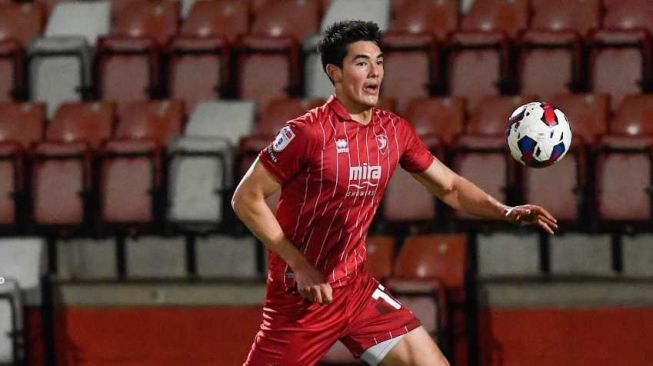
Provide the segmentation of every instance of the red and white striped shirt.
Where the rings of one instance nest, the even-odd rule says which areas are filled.
[[[424,171],[432,162],[434,157],[417,136],[408,122],[392,113],[374,108],[370,123],[363,125],[351,119],[344,106],[332,96],[324,105],[309,111],[304,115],[288,122],[270,145],[259,154],[260,161],[278,180],[282,187],[281,195],[276,211],[276,216],[286,236],[317,268],[325,274],[333,288],[347,284],[352,277],[363,270],[366,257],[365,239],[370,225],[383,196],[388,181],[398,164],[408,171],[415,173]],[[269,281],[282,281],[287,288],[294,285],[291,270],[281,258],[270,251],[268,259]]]

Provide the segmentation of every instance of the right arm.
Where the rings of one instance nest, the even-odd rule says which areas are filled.
[[[332,303],[332,290],[326,279],[286,237],[278,221],[264,200],[282,187],[270,172],[257,159],[244,176],[235,191],[231,203],[236,214],[254,235],[269,249],[281,257],[290,267],[293,271],[299,292],[306,300],[320,304]]]

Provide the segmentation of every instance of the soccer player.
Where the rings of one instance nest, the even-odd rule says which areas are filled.
[[[539,226],[551,235],[557,228],[556,219],[543,208],[533,205],[508,207],[449,169],[433,156],[416,135],[408,122],[395,114],[376,108],[384,72],[379,29],[374,22],[346,21],[333,24],[327,31],[319,46],[323,68],[335,87],[335,94],[326,103],[287,123],[268,147],[261,152],[236,189],[232,202],[235,213],[269,250],[267,287],[263,310],[263,321],[245,364],[249,366],[307,366],[316,364],[337,340],[341,340],[353,354],[371,365],[391,366],[395,365],[436,366],[449,365],[435,343],[416,318],[365,270],[367,232],[391,176],[398,165],[408,171],[434,195],[452,207],[485,218]],[[265,198],[280,190],[281,194],[275,215],[266,205]]]

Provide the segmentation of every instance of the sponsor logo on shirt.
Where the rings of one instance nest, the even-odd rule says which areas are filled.
[[[293,139],[294,139],[295,135],[289,126],[286,126],[281,129],[279,133],[276,137],[272,145],[274,151],[279,152],[286,148]]]
[[[371,166],[367,164],[363,164],[362,166],[354,166],[350,167],[349,176],[349,187],[356,189],[364,189],[370,187],[376,187],[380,178],[382,174],[382,167],[377,165]]]
[[[349,152],[348,147],[348,143],[346,139],[337,139],[336,142],[337,153],[347,153]]]
[[[275,163],[279,162],[278,161],[278,160],[275,154],[274,154],[272,146],[271,145],[266,148],[267,152],[271,160]]]

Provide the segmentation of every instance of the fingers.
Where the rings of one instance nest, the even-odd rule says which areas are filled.
[[[323,284],[319,285],[316,285],[305,288],[299,291],[300,294],[306,301],[320,305],[329,304],[333,302],[333,295],[331,286],[328,284]]]
[[[540,218],[540,219],[537,220],[537,224],[545,231],[551,235],[553,235],[555,232],[553,228],[550,223],[546,222],[545,220]]]

